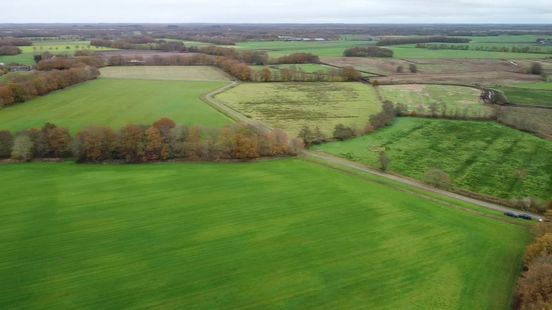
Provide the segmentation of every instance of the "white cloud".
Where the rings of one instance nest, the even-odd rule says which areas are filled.
[[[489,23],[548,23],[552,21],[552,7],[549,0],[516,1],[510,0],[378,0],[320,0],[316,1],[306,0],[98,0],[91,1],[61,0],[39,1],[35,0],[0,0],[3,13],[1,22],[166,22],[179,23],[194,22],[234,23],[277,22],[296,22],[300,23],[315,22],[367,23],[396,22],[411,23],[452,22],[457,23],[466,22]]]

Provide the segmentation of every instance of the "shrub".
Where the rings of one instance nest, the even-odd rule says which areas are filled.
[[[0,55],[16,55],[21,53],[22,51],[21,49],[15,46],[0,46]]]
[[[393,50],[388,49],[374,46],[367,47],[355,47],[347,49],[342,53],[346,57],[393,57],[394,53]]]
[[[0,131],[0,158],[8,158],[10,157],[11,151],[14,141],[13,135],[8,131]]]
[[[12,148],[11,157],[13,159],[25,161],[29,161],[32,157],[32,150],[33,144],[30,137],[27,135],[20,135],[16,137]]]
[[[537,75],[541,75],[543,73],[543,69],[541,64],[538,62],[533,62],[531,65],[529,70],[530,74]]]
[[[425,182],[428,184],[441,189],[451,189],[452,187],[452,180],[450,176],[445,172],[442,170],[434,168],[428,170],[425,174]]]
[[[333,134],[334,138],[335,138],[341,141],[353,138],[355,135],[355,131],[350,127],[346,126],[342,124],[339,124],[335,126]]]

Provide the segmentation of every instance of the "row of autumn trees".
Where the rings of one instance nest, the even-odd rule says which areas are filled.
[[[36,71],[26,74],[16,75],[10,78],[8,82],[4,84],[0,84],[0,108],[9,106],[29,100],[39,96],[47,94],[53,91],[57,90],[89,80],[97,78],[100,73],[95,67],[87,66],[82,67],[77,67],[65,70]]]
[[[377,130],[392,124],[399,112],[393,104],[389,101],[385,101],[382,105],[382,111],[376,114],[370,116],[369,120],[365,124],[364,128],[359,129],[344,125],[345,124],[337,124],[334,128],[331,139],[343,141],[359,136],[371,133]],[[321,131],[319,127],[312,128],[307,126],[304,126],[299,133],[298,136],[303,142],[306,147],[326,142],[330,139]]]
[[[308,73],[298,69],[291,68],[285,68],[271,69],[269,66],[259,70],[254,70],[246,63],[239,59],[225,56],[218,56],[203,54],[179,54],[175,55],[133,56],[114,55],[108,58],[107,65],[112,66],[135,66],[139,65],[170,66],[185,66],[200,65],[215,66],[242,81],[269,82],[279,82],[302,81],[306,82],[317,81],[355,81],[361,78],[361,74],[352,67],[348,67],[336,69],[330,69],[324,72],[312,73]],[[299,61],[302,59],[311,59],[307,56],[304,58],[295,56],[296,54],[287,55],[285,61]],[[298,64],[302,62],[296,62],[293,64]]]
[[[47,123],[40,129],[33,129],[21,132],[13,137],[9,131],[0,131],[0,158],[8,158],[25,161],[40,158],[75,158],[79,162],[121,161],[131,163],[162,161],[172,159],[205,160],[237,159],[244,160],[263,157],[296,155],[302,150],[302,142],[298,139],[289,140],[283,131],[276,129],[268,133],[261,133],[253,127],[240,125],[229,125],[223,128],[209,128],[178,126],[170,119],[164,117],[150,126],[129,124],[116,132],[109,127],[91,127],[81,131],[73,137],[67,129]]]
[[[0,55],[16,55],[21,53],[23,51],[17,46],[28,46],[32,45],[32,41],[25,39],[10,37],[0,37]]]
[[[552,309],[552,222],[552,202],[550,202],[549,209],[551,210],[546,213],[546,221],[539,224],[537,228],[537,234],[536,238],[531,245],[527,248],[524,259],[524,272],[518,280],[517,289],[516,308],[524,310],[543,309]]]

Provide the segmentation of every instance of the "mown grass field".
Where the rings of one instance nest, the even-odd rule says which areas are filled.
[[[106,78],[129,79],[156,80],[175,80],[198,81],[230,81],[230,77],[218,68],[209,66],[135,66],[133,67],[105,67],[100,70],[102,77]]]
[[[389,46],[394,52],[394,58],[405,59],[544,59],[552,56],[552,55],[548,54],[515,53],[505,52],[478,51],[474,50],[434,50],[423,48],[417,48],[413,45]]]
[[[290,41],[292,42],[282,41],[261,41],[241,42],[236,45],[236,49],[257,50],[263,50],[268,52],[271,57],[278,57],[294,53],[311,53],[320,56],[332,56],[337,57],[342,56],[345,49],[358,46],[374,45],[376,41],[354,41],[341,40],[337,41],[302,41],[298,42]]]
[[[91,81],[43,96],[24,103],[0,110],[0,129],[15,131],[40,127],[46,122],[53,123],[61,127],[67,127],[73,132],[94,125],[103,125],[119,128],[129,123],[148,124],[162,117],[169,117],[179,124],[196,125],[204,125],[209,127],[222,126],[232,121],[212,108],[201,100],[200,96],[223,86],[226,82],[168,81],[109,79],[101,78],[97,80]]]
[[[296,71],[302,71],[306,73],[326,73],[335,68],[322,64],[281,64],[279,65],[250,65],[250,68],[256,71],[259,71],[265,68],[270,69],[273,74],[277,73],[282,69],[290,69]]]
[[[335,68],[322,64],[284,64],[282,65],[276,65],[273,67],[280,69],[285,69],[300,70],[308,73],[325,72]]]
[[[87,50],[100,51],[113,50],[110,48],[91,46],[89,41],[61,41],[53,40],[51,41],[39,41],[33,42],[33,46],[24,46],[18,47],[22,50],[22,54],[7,56],[0,56],[0,62],[7,63],[17,63],[27,65],[35,65],[34,56],[36,54],[41,54],[47,52],[56,55],[60,54],[69,55],[73,55],[78,50]]]
[[[531,88],[517,87],[503,86],[499,86],[497,89],[503,92],[507,98],[509,102],[517,104],[527,105],[548,106],[552,107],[552,89],[548,90],[544,89]]]
[[[381,105],[373,88],[359,83],[252,83],[241,85],[217,96],[221,100],[234,109],[253,119],[261,120],[276,128],[280,128],[288,132],[293,137],[297,136],[303,126],[308,126],[314,129],[317,125],[326,135],[331,136],[335,125],[340,123],[362,129],[371,115],[378,113],[381,109]]]
[[[2,198],[0,234],[0,309],[66,308],[95,309],[152,308],[209,309],[268,308],[508,309],[515,280],[520,271],[523,250],[531,236],[525,228],[442,205],[361,177],[299,160],[281,160],[256,163],[232,164],[84,165],[64,164],[0,165],[0,194]]]
[[[519,123],[527,123],[532,125],[532,130],[552,140],[552,109],[548,108],[543,108],[516,106],[504,106],[500,108],[503,112],[503,116],[507,122],[507,123],[515,125]]]
[[[378,156],[381,151],[386,150],[391,160],[390,171],[422,180],[429,169],[436,168],[443,170],[451,176],[456,187],[506,199],[525,197],[536,197],[549,200],[552,195],[552,142],[534,136],[523,132],[490,122],[478,122],[401,118],[393,125],[370,135],[343,142],[335,142],[319,146],[315,149],[347,157],[374,167],[379,167]]]
[[[493,109],[488,105],[483,104],[480,99],[481,92],[479,89],[459,86],[437,85],[411,84],[407,85],[390,85],[377,87],[384,100],[388,100],[396,104],[405,104],[408,108],[408,112],[414,112],[420,115],[431,115],[430,106],[436,105],[438,114],[446,113],[448,115],[466,115],[472,117],[486,117],[493,114]]]

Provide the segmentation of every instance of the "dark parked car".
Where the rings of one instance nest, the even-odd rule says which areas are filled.
[[[518,217],[522,219],[528,220],[532,220],[532,217],[530,215],[526,214],[520,214]]]
[[[512,212],[506,212],[503,214],[509,217],[517,218],[518,216],[518,215]]]

